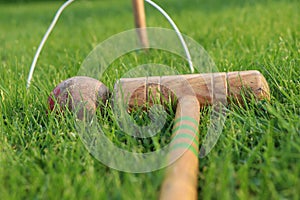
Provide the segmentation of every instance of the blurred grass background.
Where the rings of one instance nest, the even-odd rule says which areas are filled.
[[[8,1],[0,1],[0,97],[1,101],[0,110],[0,199],[157,199],[164,170],[143,174],[133,174],[120,172],[106,167],[89,154],[75,132],[74,125],[71,119],[58,118],[54,115],[47,115],[47,98],[50,92],[59,82],[76,74],[83,60],[97,44],[115,34],[133,28],[131,1],[118,0],[108,1],[77,1],[66,9],[46,44],[39,59],[30,91],[25,91],[26,79],[33,56],[40,41],[55,13],[63,1]],[[200,160],[199,189],[199,199],[299,199],[300,177],[300,122],[300,74],[299,61],[300,47],[299,0],[289,0],[240,1],[236,0],[224,1],[185,0],[181,1],[170,0],[159,2],[173,18],[183,33],[193,38],[205,48],[214,60],[220,71],[227,71],[256,69],[261,71],[269,82],[272,96],[270,103],[260,103],[250,102],[244,109],[233,105],[229,108],[228,115],[222,134],[216,146],[208,156]],[[149,26],[156,26],[170,28],[169,23],[152,8],[146,5],[147,22]],[[148,59],[144,56],[130,58],[130,56],[117,60],[114,66],[131,68]],[[176,68],[176,63],[170,63],[168,54],[148,58],[151,62],[171,64]],[[210,118],[203,115],[199,129],[203,139]],[[112,127],[106,131],[117,134],[117,127]],[[179,61],[177,66],[184,65],[185,61]],[[107,77],[115,77],[112,73]]]

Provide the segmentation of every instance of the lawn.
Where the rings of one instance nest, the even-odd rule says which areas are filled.
[[[52,89],[62,80],[76,75],[84,59],[96,45],[113,35],[134,27],[130,1],[120,0],[78,1],[71,5],[63,14],[41,53],[30,90],[26,90],[26,81],[32,59],[40,41],[62,1],[54,1],[27,3],[0,3],[0,169],[0,199],[157,199],[164,174],[164,170],[138,174],[121,172],[107,167],[92,156],[87,150],[77,134],[72,117],[64,117],[48,112],[47,98]],[[214,61],[219,71],[258,70],[267,78],[271,92],[271,102],[249,102],[242,108],[237,105],[228,106],[227,117],[222,134],[214,149],[205,157],[200,159],[198,186],[199,199],[300,199],[300,53],[300,3],[296,0],[256,0],[246,1],[230,0],[226,1],[216,0],[209,1],[199,0],[166,0],[158,3],[172,16],[182,32],[195,40],[205,48]],[[187,63],[182,59],[164,52],[154,51],[153,55],[130,53],[116,60],[102,81],[112,89],[117,74],[122,75],[125,71],[145,62],[162,63],[188,73]],[[110,107],[105,110],[106,117],[102,120],[113,142],[122,145],[122,138],[114,121]],[[154,9],[147,5],[146,9],[148,26],[171,27]],[[199,127],[201,138],[205,135],[210,117],[203,113]],[[145,150],[151,148],[151,142],[140,143],[132,139],[129,143]],[[164,132],[169,133],[174,112],[169,112],[169,127]]]

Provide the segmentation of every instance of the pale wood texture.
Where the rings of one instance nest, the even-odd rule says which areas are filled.
[[[200,115],[200,108],[199,103],[196,97],[191,95],[181,97],[178,101],[176,112],[175,122],[173,129],[172,141],[170,145],[171,150],[169,156],[169,160],[175,160],[175,162],[168,166],[165,179],[161,187],[160,198],[162,200],[188,200],[197,199],[197,183],[199,160],[198,162],[199,140],[198,127]]]
[[[151,104],[155,98],[159,98],[162,104],[170,98],[174,100],[183,96],[190,95],[195,95],[197,98],[201,107],[214,104],[219,102],[226,103],[228,99],[233,98],[238,101],[242,101],[242,91],[245,90],[245,92],[252,93],[256,99],[260,100],[265,99],[270,100],[270,94],[269,87],[263,75],[258,71],[252,70],[250,71],[246,71],[223,73],[225,72],[215,73],[199,74],[177,75],[172,76],[131,78],[123,78],[119,80],[115,86],[116,94],[123,93],[123,97],[130,108],[136,106],[143,106],[147,102]]]
[[[151,106],[155,100],[159,99],[160,103],[170,100],[177,101],[177,108],[175,121],[179,119],[183,116],[193,118],[194,124],[189,120],[179,120],[179,123],[175,123],[173,128],[174,132],[172,137],[179,135],[183,136],[188,134],[189,138],[195,134],[196,140],[191,145],[189,149],[177,160],[167,168],[167,174],[161,188],[160,199],[197,199],[197,193],[198,155],[198,133],[199,113],[200,107],[215,104],[220,102],[224,104],[232,102],[233,99],[241,103],[243,92],[252,93],[257,100],[270,99],[270,94],[269,87],[263,75],[259,71],[253,70],[251,71],[246,71],[223,73],[194,74],[156,77],[126,78],[120,79],[115,86],[115,90],[116,98],[122,98],[128,104],[129,109],[135,106],[145,106],[146,103]],[[170,146],[175,146],[179,143],[187,143],[188,137],[179,137],[180,139],[171,142]],[[180,149],[177,148],[169,154],[169,159],[173,160],[178,154]]]
[[[139,39],[140,42],[143,48],[148,48],[149,46],[148,38],[146,28],[146,20],[144,4],[144,0],[132,0],[133,10],[134,13],[135,27],[138,28],[137,32]]]
[[[248,88],[255,96],[258,100],[267,99],[265,100],[270,100],[270,90],[267,82],[263,75],[258,71],[254,70],[250,70],[252,71],[231,72],[227,73],[228,91],[229,96],[232,97],[240,102],[242,101],[241,95],[241,91],[244,90],[243,92],[247,92]]]

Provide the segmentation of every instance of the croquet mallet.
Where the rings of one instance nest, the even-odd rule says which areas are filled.
[[[177,102],[177,106],[168,160],[178,156],[178,151],[182,155],[167,167],[166,176],[162,184],[160,192],[160,199],[177,200],[185,200],[197,199],[197,188],[199,165],[198,154],[199,156],[199,133],[198,129],[201,107],[212,105],[216,102],[223,103],[232,102],[232,99],[243,104],[243,91],[251,92],[256,99],[260,100],[264,99],[269,100],[270,96],[268,84],[262,74],[254,70],[250,71],[246,71],[223,73],[217,73],[197,74],[154,77],[128,78],[122,78],[116,83],[115,90],[122,89],[117,94],[122,92],[122,97],[128,104],[129,108],[136,106],[143,106],[147,103],[151,105],[158,97],[162,102],[171,98]]]

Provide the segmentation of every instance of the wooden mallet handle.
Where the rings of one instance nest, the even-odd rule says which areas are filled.
[[[197,199],[197,192],[198,170],[199,163],[198,159],[199,143],[199,138],[198,129],[200,114],[200,108],[198,100],[195,96],[185,96],[178,99],[175,119],[173,128],[172,141],[170,144],[170,148],[169,159],[174,160],[174,157],[181,155],[178,159],[167,168],[166,176],[162,185],[160,195],[161,200],[185,200]]]
[[[146,29],[146,20],[144,4],[144,0],[132,0],[133,10],[134,13],[135,27],[138,28],[137,32],[139,39],[140,42],[143,48],[148,48],[149,46],[149,44]]]

